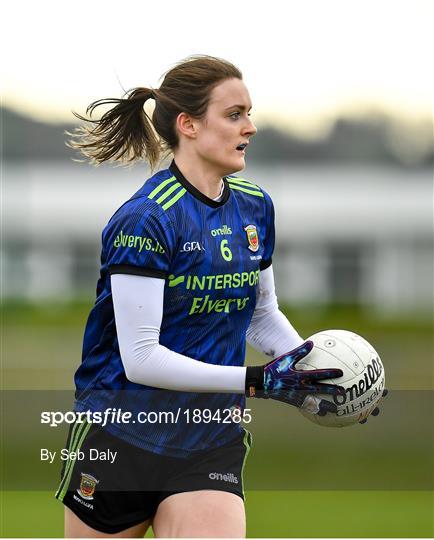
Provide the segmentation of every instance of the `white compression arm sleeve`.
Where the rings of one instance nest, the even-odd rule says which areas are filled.
[[[113,274],[111,278],[112,294],[116,326],[121,357],[127,377],[130,381],[140,384],[172,390],[198,392],[245,393],[245,385],[246,367],[207,364],[175,352],[159,344],[159,336],[163,313],[164,279],[124,274]]]
[[[275,291],[274,276],[272,265],[260,272],[260,277],[257,290],[256,307],[251,322],[247,331],[247,342],[259,351],[274,358],[279,356],[301,345],[304,341],[279,309]]]

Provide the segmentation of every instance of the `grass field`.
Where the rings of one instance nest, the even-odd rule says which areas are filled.
[[[432,537],[434,533],[433,512],[433,493],[424,491],[342,491],[338,492],[320,491],[283,491],[263,492],[254,491],[246,493],[247,533],[248,537],[421,537]],[[41,491],[37,492],[5,492],[2,507],[3,518],[1,528],[1,537],[63,537],[63,505],[55,500],[52,492]],[[152,537],[152,530],[149,530],[147,536]]]
[[[398,320],[378,318],[356,309],[340,309],[295,311],[288,315],[295,326],[305,336],[326,328],[349,328],[363,335],[376,346],[385,364],[387,385],[392,392],[383,405],[381,415],[365,424],[341,430],[328,430],[309,423],[294,410],[280,403],[248,402],[253,409],[253,423],[247,427],[253,434],[255,442],[246,467],[248,537],[433,537],[434,531],[433,477],[434,473],[433,342],[432,322],[429,318],[409,315]],[[51,401],[59,392],[73,389],[73,374],[80,360],[82,333],[90,304],[77,303],[69,305],[11,305],[2,307],[2,346],[3,390],[4,416],[3,420],[1,534],[8,537],[62,537],[63,506],[52,497],[58,482],[59,466],[42,466],[38,454],[43,439],[48,435],[56,438],[56,444],[63,444],[64,432],[42,432],[38,419],[39,399]],[[248,363],[261,363],[264,358],[249,349]],[[18,400],[22,407],[13,405]]]

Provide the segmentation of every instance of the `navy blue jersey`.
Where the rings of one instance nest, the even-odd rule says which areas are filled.
[[[113,215],[102,234],[101,272],[97,287],[96,303],[89,316],[85,332],[82,363],[76,373],[76,406],[78,410],[102,411],[110,406],[133,412],[133,420],[139,412],[170,412],[176,415],[176,421],[160,421],[156,423],[111,422],[105,429],[131,443],[157,453],[183,457],[194,451],[221,445],[235,437],[242,428],[235,422],[227,421],[228,411],[245,408],[244,395],[224,393],[195,393],[164,390],[133,383],[127,380],[119,352],[111,293],[110,274],[124,273],[165,279],[163,315],[159,343],[172,350],[205,363],[230,366],[243,366],[245,358],[246,332],[255,308],[256,292],[260,270],[270,265],[274,244],[274,213],[272,201],[266,192],[251,182],[235,176],[224,177],[223,197],[218,203],[205,196],[186,180],[173,161],[169,168],[157,173]],[[214,422],[192,422],[193,410],[215,411]]]

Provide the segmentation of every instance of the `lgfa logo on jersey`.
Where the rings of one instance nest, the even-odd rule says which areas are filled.
[[[190,242],[186,242],[184,243],[182,248],[180,251],[181,253],[185,252],[189,252],[197,250],[201,251],[205,251],[205,248],[203,244],[201,244],[197,241],[192,241]]]
[[[81,480],[79,489],[77,489],[78,494],[85,500],[93,500],[93,496],[96,486],[100,481],[89,474],[85,473],[81,473]]]
[[[259,247],[259,238],[256,226],[252,224],[245,226],[244,229],[246,232],[247,237],[249,245],[248,248],[249,249],[253,252],[254,252],[258,251]]]

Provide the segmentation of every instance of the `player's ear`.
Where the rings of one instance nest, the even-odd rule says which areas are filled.
[[[188,114],[182,111],[177,117],[176,122],[176,126],[179,133],[182,134],[190,139],[195,139],[197,135],[197,129],[196,120]]]

